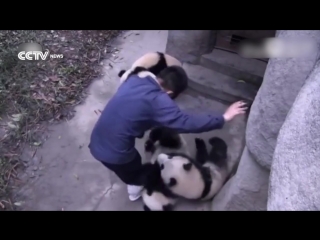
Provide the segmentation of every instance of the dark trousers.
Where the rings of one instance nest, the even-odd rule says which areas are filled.
[[[136,151],[137,153],[135,159],[127,163],[123,164],[112,164],[104,162],[100,162],[110,170],[114,172],[125,184],[141,186],[142,185],[142,181],[141,176],[142,178],[143,170],[142,163],[140,154]]]

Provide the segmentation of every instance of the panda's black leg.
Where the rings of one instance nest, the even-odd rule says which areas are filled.
[[[221,168],[223,168],[227,167],[227,157],[228,147],[226,143],[223,139],[217,137],[213,137],[209,139],[209,144],[212,146],[210,151],[209,156],[210,161]]]
[[[125,70],[121,70],[120,72],[119,70],[118,77],[122,77],[122,75],[127,71]]]
[[[153,73],[153,74],[157,76],[161,71],[168,67],[164,53],[158,52],[157,53],[159,58],[157,63],[149,68],[148,70]]]
[[[158,140],[159,140],[160,145],[166,147],[175,149],[179,149],[180,148],[182,144],[181,142],[180,135],[174,130],[169,128],[163,127],[162,130],[161,134]]]
[[[163,211],[173,211],[173,205],[172,204],[168,204],[164,206],[163,207]]]
[[[151,209],[145,205],[143,205],[144,212],[145,211],[151,211]]]
[[[135,68],[130,74],[131,75],[135,75],[143,71],[147,71],[149,70],[143,67],[139,66]]]
[[[200,164],[204,164],[207,160],[209,155],[208,154],[208,153],[204,140],[200,138],[195,138],[196,152],[196,161],[200,163]]]
[[[163,130],[164,132],[164,128],[162,127],[154,127],[156,128],[152,128],[149,134],[149,139],[154,142],[158,141],[161,138],[162,134]]]
[[[154,152],[155,149],[154,144],[156,142],[161,138],[162,132],[163,131],[160,127],[156,127],[156,128],[151,129],[148,139],[145,143],[145,151],[148,152]]]

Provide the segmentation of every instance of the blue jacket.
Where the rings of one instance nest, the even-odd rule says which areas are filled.
[[[188,114],[179,109],[175,102],[171,99],[167,93],[162,90],[157,82],[152,77],[140,78],[136,75],[130,77],[121,85],[116,93],[107,104],[95,126],[92,132],[91,139],[89,146],[91,153],[97,160],[108,163],[115,164],[123,164],[133,160],[137,151],[135,148],[135,138],[143,136],[144,132],[153,127],[160,125],[172,128],[181,133],[199,133],[222,128],[224,124],[224,119],[222,115],[215,115],[206,113],[193,115]]]

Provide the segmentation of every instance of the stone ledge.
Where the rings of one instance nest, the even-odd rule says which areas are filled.
[[[243,80],[251,83],[257,86],[260,86],[263,80],[263,77],[266,69],[267,63],[256,59],[251,59],[243,58],[237,54],[217,49],[214,49],[211,53],[203,55],[200,60],[200,65],[211,69],[239,80]]]
[[[228,103],[232,103],[239,100],[246,100],[252,102],[254,99],[258,90],[258,88],[248,83],[240,82],[233,78],[222,74],[218,72],[205,68],[201,66],[184,63],[183,67],[186,71],[190,80],[189,85],[192,89],[210,96],[210,97],[224,101]]]

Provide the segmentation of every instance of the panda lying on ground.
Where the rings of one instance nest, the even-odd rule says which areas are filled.
[[[150,161],[144,165],[152,166],[152,170],[149,171],[144,177],[143,183],[144,187],[142,194],[142,199],[144,206],[144,211],[172,211],[177,201],[177,196],[173,194],[163,181],[161,177],[161,171],[159,162],[157,160],[158,155],[162,153],[175,152],[180,152],[185,153],[189,155],[187,148],[186,142],[182,136],[175,131],[169,128],[160,126],[155,128],[150,131],[149,136],[145,143],[145,151],[152,154]]]
[[[181,62],[175,58],[167,54],[166,54],[159,52],[151,52],[142,56],[133,63],[130,69],[126,70],[122,70],[117,74],[120,78],[120,83],[123,83],[130,75],[135,74],[143,70],[151,71],[149,72],[153,73],[156,77],[164,68],[171,66],[182,66]]]
[[[195,139],[196,147],[197,149],[196,160],[187,155],[179,153],[174,153],[160,154],[157,159],[161,169],[161,178],[174,195],[188,199],[199,200],[207,200],[212,199],[225,183],[230,172],[228,168],[227,155],[227,144],[221,139],[216,137],[210,139],[209,142],[212,148],[209,155],[205,143],[202,139],[198,138]]]
[[[154,158],[154,162],[146,163],[154,168],[145,179],[145,187],[142,196],[145,211],[172,211],[179,198],[184,198],[194,200],[207,200],[212,199],[221,188],[227,179],[229,172],[227,162],[227,145],[222,139],[214,137],[209,140],[209,144],[213,147],[208,155],[205,143],[202,139],[196,137],[195,141],[197,150],[196,159],[191,158],[189,155],[177,152],[169,153],[161,153]],[[167,130],[161,128],[163,132]]]

